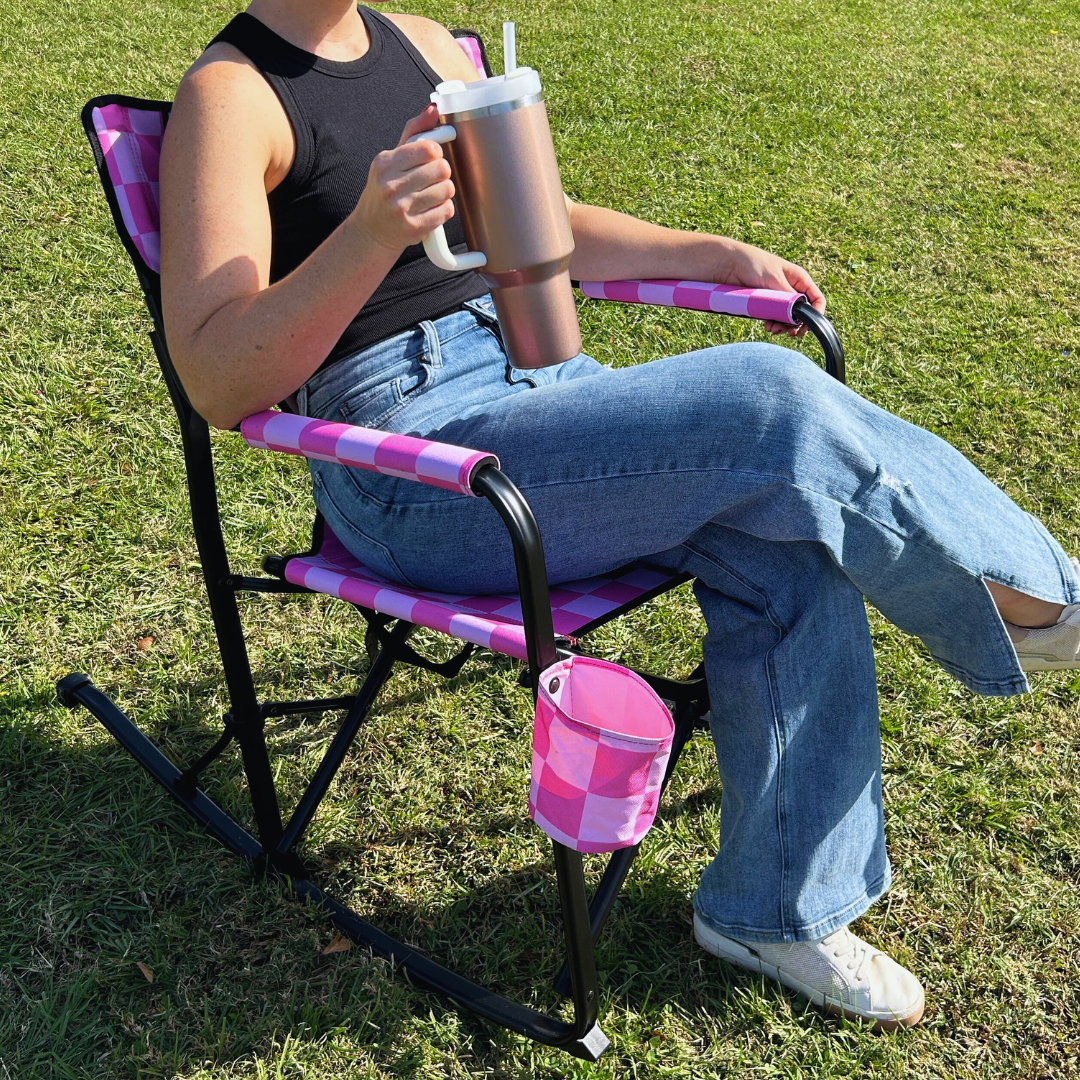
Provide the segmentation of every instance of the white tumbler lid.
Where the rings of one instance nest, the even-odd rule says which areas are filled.
[[[467,112],[515,102],[522,98],[540,95],[541,87],[538,72],[528,67],[519,67],[508,75],[500,75],[466,84],[460,80],[451,80],[440,83],[430,97],[431,101],[436,104],[442,116]]]

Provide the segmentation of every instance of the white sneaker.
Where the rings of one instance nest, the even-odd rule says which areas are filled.
[[[696,941],[708,952],[734,964],[765,975],[804,995],[815,1005],[850,1019],[871,1022],[876,1031],[917,1025],[923,1014],[925,1001],[924,989],[915,977],[884,953],[874,948],[843,927],[819,941],[794,943],[746,943],[712,931],[695,912],[694,929]]]
[[[1063,670],[1080,668],[1080,603],[1066,607],[1054,626],[1043,628],[1027,628],[1005,623],[1022,668],[1025,672],[1034,671]],[[1074,556],[1070,561],[1078,579],[1080,579],[1080,562]]]
[[[1006,627],[1015,649],[1022,669],[1026,672],[1075,669],[1080,667],[1080,604],[1066,607],[1058,623],[1048,628],[1023,628],[1006,622]]]

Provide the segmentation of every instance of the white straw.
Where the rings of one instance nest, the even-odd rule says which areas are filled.
[[[513,73],[517,68],[516,57],[516,34],[514,22],[503,22],[504,73],[508,75]]]

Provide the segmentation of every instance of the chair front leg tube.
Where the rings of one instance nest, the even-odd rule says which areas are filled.
[[[583,1039],[596,1024],[599,1008],[599,1000],[593,936],[591,927],[581,854],[553,840],[553,847],[567,953],[567,958],[574,1011],[574,1029],[576,1039]]]
[[[483,465],[474,472],[470,484],[474,492],[489,499],[501,517],[509,532],[513,546],[534,700],[538,692],[540,673],[558,660],[557,656],[543,546],[536,520],[525,498],[512,482],[494,465]]]
[[[483,465],[471,476],[472,491],[489,498],[501,516],[510,534],[513,545],[534,701],[538,694],[541,672],[558,660],[551,611],[549,591],[541,536],[534,516],[523,495],[507,477],[492,465]],[[557,842],[552,842],[574,1007],[574,1037],[599,1047],[607,1041],[596,1025],[599,1007],[599,1000],[593,941],[581,854]]]
[[[612,853],[589,907],[590,931],[594,947],[598,943],[605,924],[625,881],[641,849],[641,842],[633,846],[616,850]],[[679,712],[675,721],[675,732],[661,788],[661,797],[665,790],[681,755],[694,730],[695,716],[693,702],[687,702]],[[563,997],[572,991],[573,966],[567,961],[554,982],[554,990]]]

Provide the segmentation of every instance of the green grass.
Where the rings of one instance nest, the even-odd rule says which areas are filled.
[[[0,1076],[342,1079],[346,1077],[1067,1077],[1080,1072],[1080,763],[1080,679],[1042,676],[1028,698],[976,699],[933,666],[921,646],[874,617],[882,700],[887,828],[897,884],[857,929],[916,970],[928,987],[925,1025],[896,1037],[875,1037],[805,1009],[795,997],[706,957],[692,944],[690,895],[717,836],[719,783],[706,740],[694,743],[600,948],[604,1025],[615,1045],[599,1065],[586,1066],[459,1015],[357,950],[323,957],[331,928],[273,882],[257,880],[193,826],[88,715],[55,705],[54,679],[84,669],[178,759],[206,747],[226,706],[189,525],[177,434],[150,349],[136,281],[114,236],[76,117],[85,99],[108,90],[163,97],[236,5],[185,0],[17,0],[0,8],[0,358]],[[1080,276],[1080,9],[1065,0],[831,0],[540,2],[515,7],[422,1],[413,10],[479,29],[496,44],[501,17],[518,18],[520,57],[542,71],[568,193],[663,222],[747,238],[807,264],[827,293],[859,392],[950,439],[1076,551],[1080,546],[1076,279]],[[330,889],[410,940],[508,992],[552,1006],[538,973],[556,965],[556,905],[544,841],[525,816],[529,706],[509,661],[485,656],[449,685],[420,672],[397,675],[315,823],[305,853]],[[340,694],[366,665],[358,620],[343,604],[291,597],[243,601],[262,694]],[[243,453],[227,434],[216,438],[228,536],[239,569],[254,571],[263,552],[296,549],[311,516],[303,464]],[[684,313],[588,304],[581,311],[588,348],[603,361],[629,363],[761,331]],[[699,653],[700,620],[685,590],[598,636],[602,654],[685,673]],[[292,798],[333,732],[330,725],[291,719],[269,729],[282,784]],[[213,794],[243,818],[247,811],[237,760],[229,754],[213,771]]]

